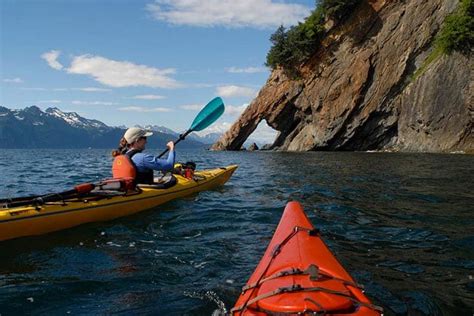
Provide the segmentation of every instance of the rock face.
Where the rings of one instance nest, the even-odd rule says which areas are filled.
[[[386,150],[439,152],[441,151],[472,151],[474,147],[473,126],[474,119],[472,70],[474,65],[473,59],[456,53],[439,58],[427,66],[421,74],[414,74],[421,66],[433,48],[433,40],[446,16],[457,7],[459,0],[410,0],[404,1],[366,0],[343,25],[332,28],[320,48],[300,70],[302,75],[298,80],[290,79],[280,69],[274,70],[257,96],[228,131],[211,148],[215,150],[238,150],[263,119],[279,133],[271,148],[294,151],[323,150]]]

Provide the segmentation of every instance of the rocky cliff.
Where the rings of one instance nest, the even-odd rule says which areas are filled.
[[[263,88],[235,123],[213,146],[213,150],[238,150],[263,119],[279,133],[272,146],[276,149],[296,151],[321,150],[387,150],[435,152],[472,151],[474,147],[473,124],[474,120],[473,91],[473,59],[457,53],[443,56],[426,65],[425,61],[433,49],[433,41],[446,16],[457,8],[458,0],[408,0],[404,1],[368,0],[361,4],[344,24],[331,27],[321,46],[300,69],[301,75],[298,79],[289,79],[281,69],[274,70]]]

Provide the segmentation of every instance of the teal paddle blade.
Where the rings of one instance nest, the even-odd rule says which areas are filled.
[[[213,123],[223,114],[225,109],[223,101],[220,97],[216,97],[207,104],[199,113],[194,120],[190,128],[191,131],[200,131],[204,129]]]

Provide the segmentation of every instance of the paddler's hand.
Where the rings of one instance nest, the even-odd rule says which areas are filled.
[[[167,146],[169,150],[169,151],[173,151],[174,149],[174,143],[173,141],[169,141],[167,144]]]

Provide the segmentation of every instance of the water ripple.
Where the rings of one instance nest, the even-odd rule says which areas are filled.
[[[105,223],[90,224],[40,237],[35,237],[0,243],[0,305],[2,314],[116,314],[211,315],[215,310],[228,311],[240,293],[240,289],[256,266],[272,236],[287,200],[297,199],[302,203],[311,221],[321,230],[324,240],[355,279],[366,286],[366,294],[385,309],[385,315],[471,315],[474,304],[474,219],[472,215],[474,200],[474,157],[459,155],[442,155],[339,153],[208,152],[178,151],[178,160],[195,160],[201,168],[238,163],[240,167],[230,181],[223,187],[162,205],[153,210]],[[66,190],[81,182],[93,182],[110,176],[111,160],[109,150],[88,150],[86,154],[79,150],[5,150],[0,152],[1,196],[10,197]],[[6,165],[14,157],[17,162],[14,166]],[[34,160],[39,163],[33,169],[30,162]]]

